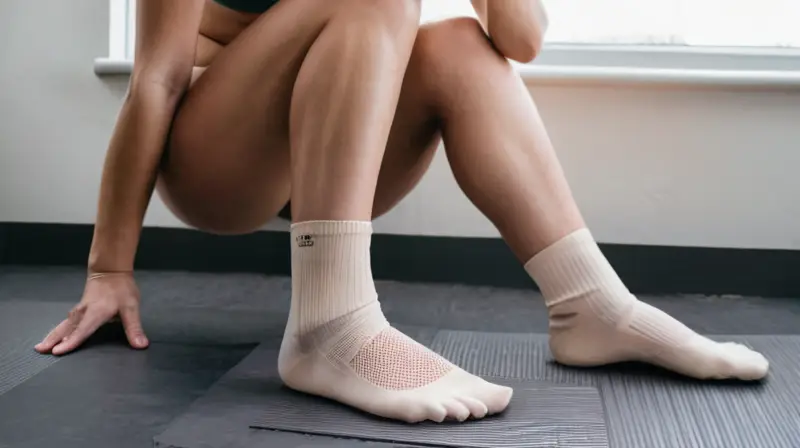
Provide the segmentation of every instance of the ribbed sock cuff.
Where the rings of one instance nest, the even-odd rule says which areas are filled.
[[[334,235],[372,233],[372,223],[369,221],[335,221],[320,220],[316,221],[307,221],[295,223],[290,226],[292,234],[305,233],[319,235]]]
[[[524,265],[525,269],[538,285],[548,306],[555,305],[558,301],[578,297],[592,291],[609,288],[617,293],[621,292],[628,293],[627,289],[599,248],[590,231],[585,228],[574,232],[549,246],[536,255]]]
[[[295,224],[291,227],[292,249],[292,316],[296,318],[300,331],[306,331],[317,327],[365,306],[377,300],[371,269],[370,250],[372,228],[370,222],[348,221],[309,221]]]

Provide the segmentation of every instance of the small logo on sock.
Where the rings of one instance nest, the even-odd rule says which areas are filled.
[[[314,245],[314,240],[312,235],[300,235],[296,237],[297,246],[302,247],[310,247]]]

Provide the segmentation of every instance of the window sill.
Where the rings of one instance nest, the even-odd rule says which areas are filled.
[[[780,71],[730,70],[622,67],[533,65],[535,64],[516,66],[526,84],[535,85],[539,84],[560,85],[590,84],[627,85],[668,85],[692,87],[727,87],[780,89],[800,88],[800,72]]]
[[[94,73],[98,76],[131,75],[133,66],[133,61],[124,59],[100,58],[96,58],[94,61]]]
[[[667,85],[697,87],[720,87],[770,89],[800,89],[800,50],[725,48],[702,48],[634,46],[567,45],[549,44],[536,61],[530,64],[513,64],[526,82],[531,85],[543,84],[558,85],[603,84],[626,85]],[[133,65],[132,60],[103,58],[94,60],[94,71],[98,76],[129,75]]]
[[[528,84],[647,84],[698,87],[773,88],[777,89],[800,88],[800,49],[786,49],[664,46],[548,44],[538,59],[530,64],[514,64]]]

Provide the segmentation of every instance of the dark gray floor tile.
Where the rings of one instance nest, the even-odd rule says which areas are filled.
[[[41,341],[44,336],[61,321],[69,308],[69,304],[46,302],[22,301],[0,301],[0,395],[29,379],[57,361],[57,358],[42,356],[34,351],[34,346]]]
[[[152,445],[152,436],[160,431],[195,399],[204,393],[208,387],[249,352],[250,348],[185,347],[165,344],[153,344],[148,350],[136,352],[119,345],[98,345],[66,357],[37,375],[0,396],[0,442],[15,448],[124,447],[146,447]]]

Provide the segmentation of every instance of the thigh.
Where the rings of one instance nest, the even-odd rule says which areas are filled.
[[[287,202],[290,193],[288,121],[292,87],[305,55],[328,19],[335,12],[336,2],[320,2],[316,0],[288,0],[280,2],[250,24],[228,44],[217,50],[207,68],[196,71],[196,75],[176,114],[158,182],[158,192],[169,208],[187,224],[216,233],[242,233],[258,229]],[[204,15],[204,24],[233,13],[209,0]],[[206,49],[215,45],[212,40],[201,35],[197,49]]]
[[[171,211],[188,225],[216,233],[243,233],[259,229],[286,204],[290,195],[289,142],[289,111],[293,85],[306,54],[327,21],[335,11],[336,3],[313,0],[289,0],[280,2],[250,25],[229,44],[224,47],[201,35],[198,44],[200,61],[210,59],[209,67],[197,68],[190,87],[176,114],[158,181],[158,192]],[[421,61],[412,54],[385,152],[376,190],[374,217],[386,213],[413,189],[428,167],[439,141],[438,125],[425,98]],[[213,11],[222,7],[209,0],[205,9]]]

